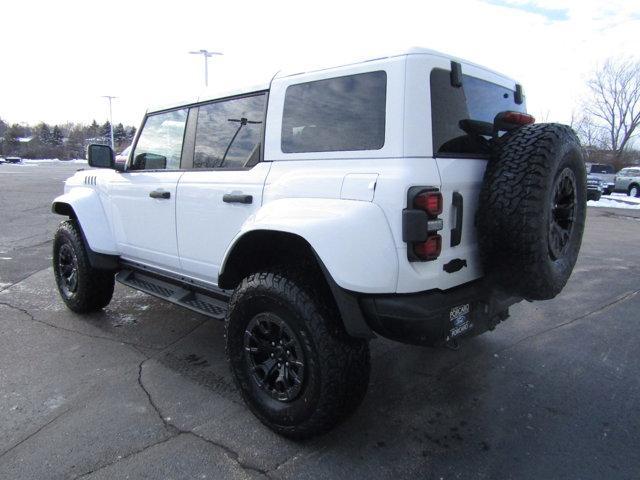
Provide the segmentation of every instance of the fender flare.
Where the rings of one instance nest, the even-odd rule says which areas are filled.
[[[315,198],[285,198],[266,203],[255,215],[249,217],[227,249],[223,258],[220,273],[224,272],[227,262],[239,240],[248,233],[257,230],[275,231],[294,234],[305,240],[311,247],[337,286],[345,290],[361,293],[392,293],[396,292],[398,273],[398,257],[392,233],[385,215],[381,208],[374,203],[361,201]]]
[[[52,212],[61,215],[67,216],[76,220],[79,224],[92,265],[97,268],[108,268],[113,265],[112,260],[101,266],[94,265],[94,260],[119,256],[118,248],[105,211],[98,193],[94,189],[77,187],[64,194],[55,198],[52,203]]]

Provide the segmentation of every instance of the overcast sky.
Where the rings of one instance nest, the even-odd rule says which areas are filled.
[[[302,63],[340,64],[353,59],[364,59],[413,46],[426,47],[461,57],[512,76],[524,85],[529,111],[541,120],[567,121],[584,93],[584,80],[607,56],[634,56],[640,49],[640,0],[448,0],[444,2],[418,1],[314,1],[240,0],[232,2],[196,1],[38,1],[3,1],[0,52],[0,118],[8,122],[50,122],[107,120],[108,110],[102,95],[114,95],[114,123],[138,124],[147,106],[199,95],[203,85],[202,58],[186,54],[189,50],[205,48],[224,52],[224,56],[210,59],[210,86],[231,89],[235,84],[258,83],[271,77],[278,70]]]

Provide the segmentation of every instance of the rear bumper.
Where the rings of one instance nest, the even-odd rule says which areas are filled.
[[[371,329],[382,336],[405,343],[420,345],[439,345],[455,338],[475,336],[492,329],[501,321],[508,317],[508,307],[523,299],[507,295],[479,280],[446,291],[432,290],[411,294],[367,295],[358,298],[365,320]]]

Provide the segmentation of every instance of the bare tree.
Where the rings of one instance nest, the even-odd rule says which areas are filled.
[[[601,68],[597,69],[592,78],[587,82],[591,95],[585,105],[585,117],[589,125],[585,124],[582,128],[589,128],[591,132],[604,141],[604,147],[611,151],[613,163],[618,164],[622,162],[623,155],[632,140],[639,132],[638,127],[640,123],[640,60],[608,59]]]

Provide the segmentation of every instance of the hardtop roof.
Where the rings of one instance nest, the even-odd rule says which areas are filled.
[[[180,107],[203,102],[268,90],[271,84],[274,79],[283,78],[316,72],[335,69],[362,64],[374,61],[394,58],[402,56],[415,55],[426,55],[435,56],[458,62],[464,65],[471,66],[506,79],[511,78],[503,74],[475,63],[450,55],[445,54],[434,50],[420,47],[412,47],[401,51],[362,60],[357,60],[339,65],[333,64],[334,65],[320,66],[316,65],[298,68],[289,68],[277,71],[268,79],[263,79],[262,83],[243,85],[239,85],[235,88],[231,89],[208,89],[204,91],[199,95],[188,98],[182,101],[161,105],[157,105],[147,110],[147,113],[151,113]]]

